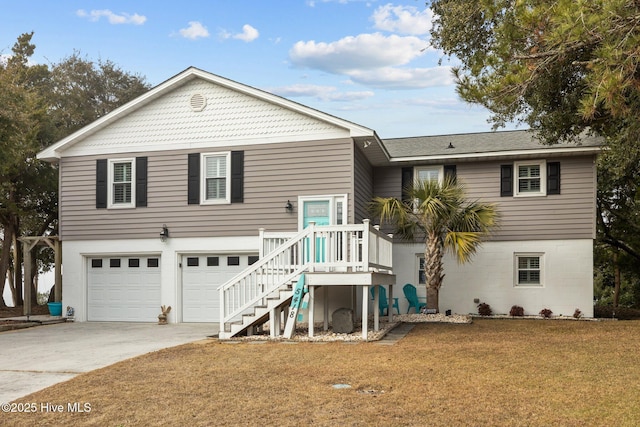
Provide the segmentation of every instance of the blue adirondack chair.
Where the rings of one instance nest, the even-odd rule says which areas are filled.
[[[388,308],[389,308],[387,295],[386,290],[383,286],[378,286],[379,290],[379,307],[380,315],[384,315],[386,309],[388,315]],[[400,315],[399,308],[398,298],[393,298],[393,302],[392,307],[396,309],[398,315],[399,313]],[[374,297],[374,287],[371,287],[370,291],[373,299]]]
[[[420,313],[421,308],[426,306],[426,297],[418,297],[416,287],[408,283],[404,285],[403,290],[405,296],[409,303],[407,313],[409,313],[410,309],[414,306],[416,313]],[[421,302],[422,299],[425,302]]]

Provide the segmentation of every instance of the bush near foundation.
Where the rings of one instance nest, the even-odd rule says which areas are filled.
[[[478,311],[479,315],[484,316],[488,316],[492,315],[492,310],[489,304],[485,303],[480,303],[478,306]]]
[[[523,307],[517,305],[513,305],[510,310],[510,316],[517,317],[523,317],[524,315],[524,311]]]

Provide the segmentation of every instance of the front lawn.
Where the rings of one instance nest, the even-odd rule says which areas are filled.
[[[392,346],[369,343],[348,344],[344,343],[255,343],[225,344],[214,340],[186,345],[152,353],[83,375],[18,400],[23,403],[51,404],[89,403],[90,412],[2,414],[2,425],[30,426],[39,425],[152,426],[274,425],[437,426],[640,426],[640,321],[476,320],[470,325],[438,324],[417,324],[407,337]]]

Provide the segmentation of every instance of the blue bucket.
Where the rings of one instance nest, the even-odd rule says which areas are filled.
[[[62,303],[60,302],[50,302],[52,303],[48,303],[48,308],[51,316],[61,316],[62,314]]]

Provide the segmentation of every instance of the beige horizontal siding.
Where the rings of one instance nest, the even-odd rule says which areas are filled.
[[[156,238],[163,223],[168,225],[172,237],[202,237],[246,235],[257,235],[260,226],[272,231],[295,231],[297,227],[298,196],[337,194],[349,194],[349,218],[353,218],[353,196],[352,139],[243,146],[221,147],[211,151],[245,150],[244,179],[244,203],[225,205],[187,205],[187,156],[191,151],[172,151],[128,154],[116,157],[148,156],[148,207],[131,209],[95,209],[95,160],[104,156],[64,157],[60,162],[61,178],[60,201],[61,236],[65,240],[140,238]],[[286,212],[284,207],[288,199],[294,203],[295,209],[293,213]]]
[[[369,164],[364,155],[354,144],[354,186],[353,190],[354,198],[355,222],[360,223],[364,219],[371,218],[367,208],[372,198],[373,192],[373,174],[371,165]]]
[[[542,239],[589,239],[594,237],[595,221],[595,197],[596,179],[593,155],[555,159],[548,159],[548,161],[561,161],[561,194],[542,197],[500,197],[500,165],[509,162],[491,162],[461,163],[457,165],[457,179],[466,187],[468,198],[497,204],[501,217],[500,228],[494,232],[492,239],[498,241]],[[374,168],[374,195],[385,197],[401,197],[401,167]]]

